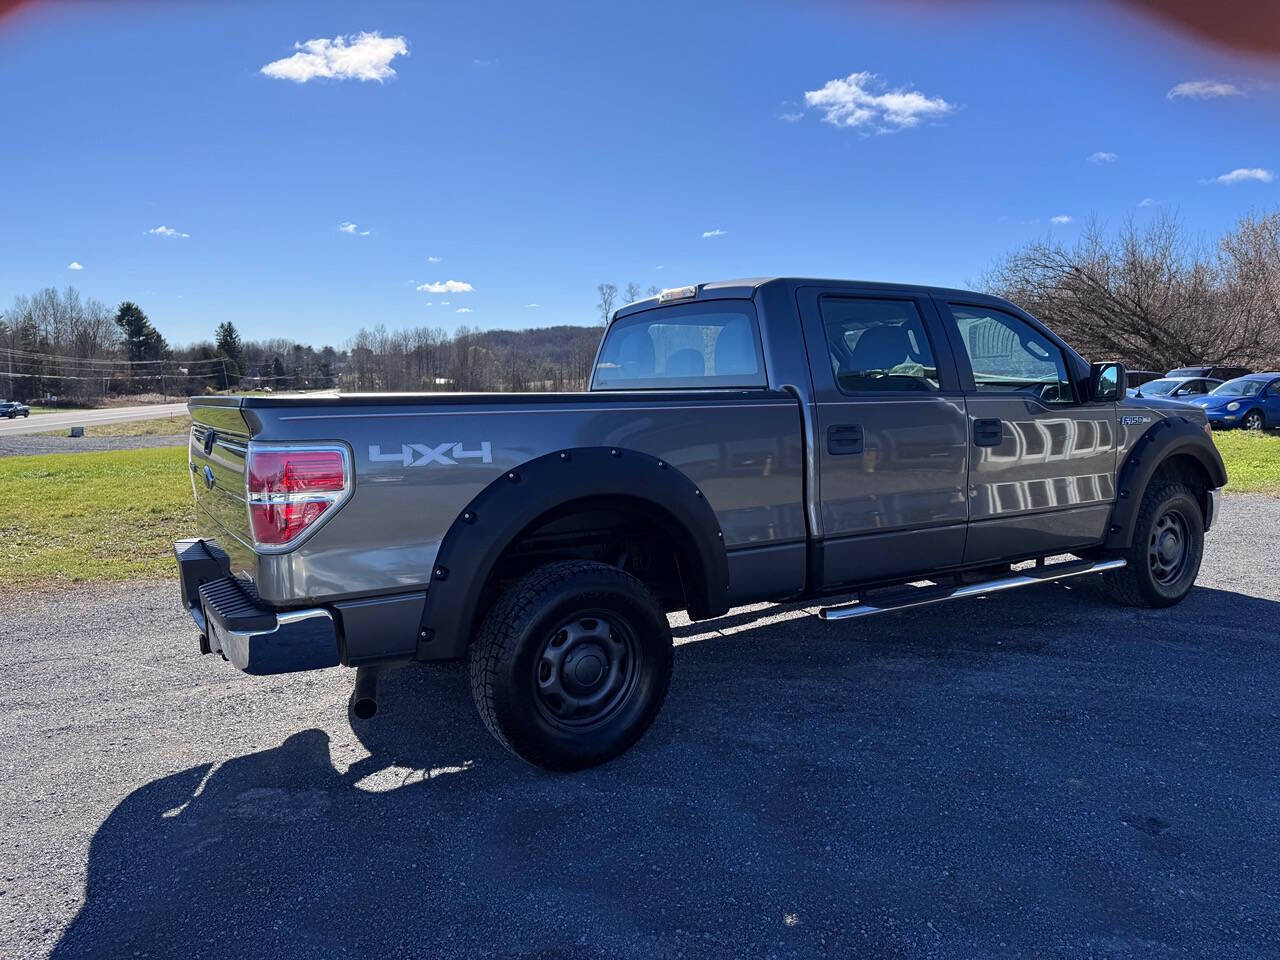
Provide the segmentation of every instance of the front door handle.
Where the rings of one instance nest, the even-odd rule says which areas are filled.
[[[997,447],[1002,443],[1003,425],[1001,420],[993,418],[989,419],[984,418],[973,420],[973,441],[976,447]]]
[[[833,455],[861,454],[863,450],[863,430],[861,424],[840,424],[828,426],[827,435],[827,442],[828,452]]]

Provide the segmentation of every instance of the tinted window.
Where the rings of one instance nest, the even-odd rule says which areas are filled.
[[[999,310],[951,304],[951,310],[970,361],[977,392],[1027,392],[1048,403],[1074,402],[1074,394],[1061,350],[1029,323]]]
[[[697,388],[763,386],[765,381],[754,312],[750,304],[742,301],[715,301],[702,304],[688,304],[647,311],[616,320],[607,331],[594,375],[593,389]]]
[[[834,375],[838,388],[845,393],[869,391],[939,391],[939,379],[933,352],[922,321],[914,303],[910,301],[855,299],[824,297],[821,301],[821,311]]]

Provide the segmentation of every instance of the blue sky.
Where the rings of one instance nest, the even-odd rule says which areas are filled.
[[[968,4],[959,13],[931,3],[658,3],[641,4],[409,3],[32,4],[0,21],[0,165],[0,305],[43,286],[72,284],[102,301],[137,300],[172,343],[209,337],[218,322],[231,318],[245,335],[342,344],[359,324],[510,327],[592,322],[598,281],[665,286],[738,276],[796,274],[965,285],[1012,245],[1051,232],[1070,241],[1091,215],[1113,224],[1172,207],[1196,233],[1210,239],[1246,211],[1280,206],[1280,63],[1229,54],[1103,4]],[[453,280],[472,289],[436,294],[416,287]]]

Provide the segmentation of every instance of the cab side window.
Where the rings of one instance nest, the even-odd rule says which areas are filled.
[[[822,297],[820,307],[835,381],[841,393],[884,392],[938,392],[940,384],[932,347],[915,304],[908,300],[883,300]]]
[[[1022,393],[1031,395],[1048,404],[1075,403],[1075,396],[1062,351],[1034,327],[1020,318],[996,309],[951,303],[950,309],[972,368],[976,391],[980,393]]]

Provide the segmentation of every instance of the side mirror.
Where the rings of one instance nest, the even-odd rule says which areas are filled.
[[[1116,402],[1122,398],[1122,392],[1126,377],[1124,365],[1113,362],[1100,362],[1091,365],[1090,397],[1094,402]]]

